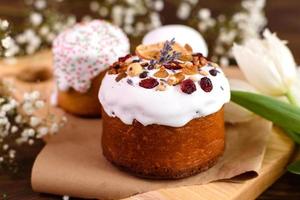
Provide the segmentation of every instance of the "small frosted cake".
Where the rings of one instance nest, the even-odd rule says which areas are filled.
[[[102,144],[104,156],[111,162],[119,167],[142,177],[158,179],[175,179],[187,177],[205,170],[213,166],[224,151],[224,122],[223,105],[230,100],[230,90],[228,82],[221,69],[214,63],[210,62],[199,53],[193,53],[189,45],[181,46],[171,41],[147,46],[142,45],[137,47],[136,55],[126,57],[113,64],[104,78],[99,93],[99,99],[103,107],[103,127]]]
[[[107,22],[98,20],[87,23],[83,23],[77,24],[72,28],[61,33],[54,41],[53,46],[54,68],[54,73],[57,84],[57,89],[56,93],[52,98],[52,102],[67,111],[73,114],[88,117],[100,116],[101,111],[98,99],[98,91],[103,77],[108,67],[116,61],[120,56],[128,54],[129,50],[129,41],[126,35],[117,27]]]

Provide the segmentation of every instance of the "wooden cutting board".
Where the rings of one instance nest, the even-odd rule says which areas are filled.
[[[164,200],[216,200],[220,199],[225,200],[246,200],[254,199],[279,178],[285,172],[285,167],[290,159],[294,149],[294,143],[283,133],[278,129],[274,128],[267,148],[260,175],[257,177],[244,182],[216,182],[204,185],[190,186],[171,189],[163,189],[138,196],[134,196],[126,199],[135,200],[145,200],[149,199]],[[0,61],[0,77],[4,77],[14,79],[18,88],[22,91],[26,91],[35,89],[47,91],[43,94],[45,98],[50,94],[50,90],[46,88],[51,87],[52,78],[51,73],[52,68],[51,53],[47,50],[33,56],[27,57],[12,61],[13,60]],[[240,77],[241,75],[237,69],[227,69],[224,71],[232,77]],[[39,76],[41,80],[39,83],[34,83],[35,80],[39,79]]]

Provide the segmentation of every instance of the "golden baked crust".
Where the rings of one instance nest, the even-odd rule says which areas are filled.
[[[208,169],[212,166],[223,153],[225,144],[224,112],[222,108],[217,112],[208,116],[192,120],[183,127],[172,127],[160,125],[152,125],[144,126],[136,121],[131,125],[126,125],[120,119],[108,116],[104,111],[102,112],[103,122],[102,146],[104,156],[111,162],[117,166],[138,176],[157,179],[177,179],[187,177]]]
[[[58,105],[66,111],[72,114],[84,117],[97,117],[101,116],[101,106],[98,99],[98,94],[101,82],[106,72],[107,71],[103,71],[97,76],[93,79],[91,87],[86,93],[80,93],[71,88],[67,91],[66,92],[62,91],[58,91]]]

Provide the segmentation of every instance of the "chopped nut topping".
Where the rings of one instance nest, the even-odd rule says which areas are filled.
[[[208,62],[206,58],[205,57],[201,57],[199,61],[200,61],[200,66],[202,67],[206,65],[207,65]]]
[[[197,66],[191,65],[193,66],[187,66],[182,69],[182,73],[186,75],[193,75],[198,73],[198,69]]]
[[[158,86],[157,85],[156,90],[161,91],[165,91],[167,87],[165,83],[164,82],[160,82]]]
[[[184,47],[187,51],[188,52],[191,54],[192,54],[193,50],[191,46],[189,44],[185,44]]]
[[[209,65],[215,68],[219,68],[219,65],[213,62],[208,62]]]
[[[169,74],[164,67],[162,67],[158,70],[160,71],[157,71],[154,75],[155,77],[160,78],[165,78],[169,76]]]
[[[206,65],[207,65],[208,62],[206,58],[200,53],[195,53],[197,54],[193,54],[193,63],[196,65],[200,67],[202,67]]]
[[[117,75],[115,79],[119,81],[128,76],[127,83],[133,86],[136,79],[128,79],[131,77],[135,77],[140,78],[139,86],[148,89],[156,88],[157,91],[163,91],[167,89],[168,85],[174,86],[180,84],[181,91],[189,95],[197,90],[195,83],[198,82],[201,88],[206,92],[210,92],[213,88],[212,82],[208,77],[212,78],[220,72],[216,69],[218,65],[209,61],[200,53],[192,54],[193,50],[191,46],[187,44],[182,46],[177,43],[173,39],[164,43],[159,43],[151,45],[139,45],[136,49],[136,55],[132,55],[130,54],[122,57],[109,68],[108,73],[109,74]],[[204,70],[203,66],[207,66],[210,68]],[[154,70],[156,71],[151,73],[150,70]]]
[[[133,56],[130,54],[127,55],[123,57],[121,57],[117,60],[120,62],[124,62],[131,57]]]
[[[127,77],[127,74],[123,72],[123,73],[118,74],[118,75],[115,80],[118,82],[124,78]]]
[[[142,66],[138,63],[132,63],[128,66],[127,70],[127,74],[132,77],[137,76],[143,72],[143,70]]]
[[[181,73],[177,73],[173,75],[170,75],[167,81],[168,84],[171,85],[176,85],[180,83],[180,82],[184,80],[185,76],[184,77],[183,73],[179,72]]]
[[[178,70],[183,68],[181,67],[179,62],[174,61],[170,63],[168,63],[163,65],[164,67],[170,70]]]
[[[150,60],[154,59],[158,59],[160,56],[160,52],[164,45],[164,41],[160,43],[149,45],[141,45],[137,46],[135,53],[140,57],[144,59]],[[186,55],[190,54],[190,51],[180,45],[181,44],[176,43],[172,46],[173,50],[173,51],[181,53],[182,55]]]
[[[200,70],[199,73],[200,74],[204,76],[208,76],[209,74],[209,73],[203,70]]]

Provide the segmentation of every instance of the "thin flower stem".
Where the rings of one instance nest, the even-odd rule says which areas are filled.
[[[286,93],[286,96],[291,104],[295,106],[299,106],[299,103],[292,93],[293,92],[289,91]]]

